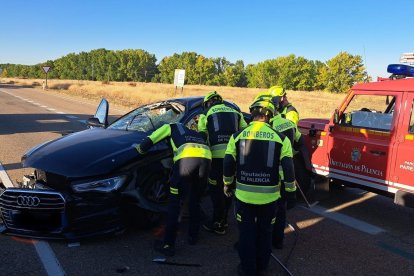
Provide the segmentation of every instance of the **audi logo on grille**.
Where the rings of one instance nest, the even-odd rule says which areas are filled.
[[[36,196],[29,196],[19,195],[17,198],[17,203],[19,206],[34,207],[38,206],[40,203],[40,199]]]

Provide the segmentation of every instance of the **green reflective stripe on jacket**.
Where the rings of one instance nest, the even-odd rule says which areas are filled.
[[[251,204],[256,204],[260,205],[269,203],[277,200],[280,196],[280,185],[274,186],[260,186],[248,185],[237,182],[236,185],[236,190],[235,194],[238,199],[243,202]]]
[[[242,221],[241,215],[237,213],[236,216],[236,220],[240,222]]]
[[[290,192],[295,192],[296,190],[296,186],[294,182],[284,182],[285,187],[285,191]]]
[[[276,218],[273,218],[271,222],[272,225],[275,224],[276,220]]]
[[[170,192],[171,194],[175,194],[178,195],[178,189],[176,188],[170,187]]]
[[[272,193],[279,192],[280,190],[279,186],[264,186],[252,185],[248,185],[237,182],[236,185],[236,189],[238,189],[249,192],[262,193]]]
[[[234,179],[234,176],[230,176],[230,177],[223,176],[223,181],[225,185],[229,185],[233,183]]]
[[[208,179],[208,183],[212,185],[217,185],[217,181],[213,179],[209,178]]]
[[[174,150],[175,145],[173,148],[174,152],[174,159],[173,157],[174,162],[178,160],[183,158],[194,157],[198,157],[202,158],[211,159],[212,157],[211,152],[208,146],[206,145],[199,144],[195,143],[186,143],[179,147],[178,149]]]
[[[224,158],[227,146],[227,144],[218,144],[210,147],[212,155],[212,158]]]

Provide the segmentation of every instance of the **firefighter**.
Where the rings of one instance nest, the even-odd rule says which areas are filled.
[[[203,136],[196,131],[190,129],[179,123],[166,124],[155,131],[136,147],[139,154],[144,154],[155,144],[165,139],[169,139],[174,155],[173,159],[174,163],[170,175],[170,190],[168,208],[168,215],[164,241],[156,241],[155,246],[156,250],[167,256],[173,256],[175,253],[175,244],[180,208],[180,202],[189,194],[189,210],[190,214],[188,234],[188,243],[193,244],[197,243],[200,224],[200,199],[207,183],[208,174],[211,163],[211,152]]]
[[[208,138],[208,142],[210,146],[212,154],[212,162],[211,169],[208,180],[209,193],[212,201],[213,209],[213,215],[211,220],[203,224],[203,228],[210,232],[223,236],[226,232],[228,211],[231,204],[231,198],[228,198],[223,195],[223,160],[227,144],[231,135],[247,126],[242,114],[233,108],[224,104],[221,96],[215,91],[206,94],[203,101],[204,114],[201,113],[198,124],[198,131],[205,134]]]
[[[277,85],[271,87],[266,91],[262,93],[261,93],[255,98],[262,97],[268,95],[272,97],[280,97],[280,102],[279,106],[278,111],[281,114],[287,119],[298,125],[299,119],[299,114],[294,106],[288,101],[286,91],[283,87]]]
[[[311,171],[310,153],[307,149],[302,136],[296,125],[291,121],[285,118],[282,114],[278,112],[282,97],[278,96],[273,97],[266,93],[267,94],[258,95],[256,98],[264,100],[271,101],[275,107],[275,115],[270,122],[274,129],[288,137],[292,144],[293,156],[297,158],[303,157],[307,171]],[[288,205],[284,196],[284,189],[282,188],[281,191],[281,198],[277,202],[278,206],[276,216],[276,221],[273,230],[273,234],[272,243],[275,248],[279,249],[283,249],[284,231],[286,224],[286,210],[295,207]],[[283,177],[283,172],[279,170],[281,181],[281,185],[284,186]],[[299,152],[301,156],[294,156]]]
[[[228,196],[232,196],[231,187],[235,181],[236,217],[239,227],[239,234],[238,249],[241,262],[238,268],[238,273],[244,275],[254,275],[264,272],[268,266],[271,250],[272,226],[275,222],[276,202],[280,197],[279,165],[283,169],[285,188],[285,195],[289,202],[295,202],[295,194],[294,173],[292,157],[292,149],[290,141],[287,137],[272,128],[269,123],[275,112],[272,102],[259,100],[253,103],[250,107],[252,121],[247,128],[232,135],[227,146],[223,163],[224,176],[224,193]]]

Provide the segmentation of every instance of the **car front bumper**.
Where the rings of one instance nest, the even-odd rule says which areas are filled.
[[[23,189],[11,188],[4,191],[0,196],[0,211],[5,227],[3,233],[18,236],[34,238],[53,239],[67,239],[71,240],[93,236],[113,233],[122,231],[124,228],[121,206],[117,196],[112,194],[98,197],[93,195],[74,196],[51,190],[27,189]]]

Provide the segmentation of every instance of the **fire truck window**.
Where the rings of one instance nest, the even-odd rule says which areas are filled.
[[[409,133],[414,133],[414,102],[413,100],[411,112],[410,122],[409,129]]]
[[[391,130],[392,121],[394,110],[395,96],[371,95],[355,95],[350,102],[340,119],[340,124],[349,126],[373,129],[387,131]]]

